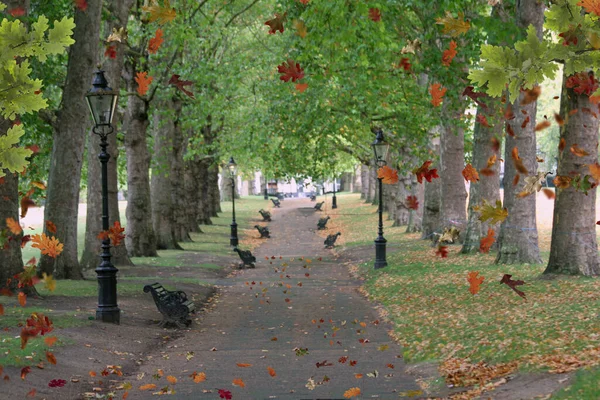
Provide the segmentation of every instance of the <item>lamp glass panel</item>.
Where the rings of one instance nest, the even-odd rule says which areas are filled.
[[[93,118],[96,125],[107,125],[111,123],[113,117],[117,102],[117,95],[110,93],[109,94],[95,95],[88,95],[87,98],[89,107]]]

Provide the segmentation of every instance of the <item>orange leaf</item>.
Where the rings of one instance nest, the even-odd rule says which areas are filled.
[[[530,116],[527,116],[521,125],[522,130],[523,129],[529,124],[530,120]]]
[[[355,374],[354,375],[356,379],[361,379],[363,376],[364,375],[360,373],[357,373]]]
[[[271,366],[267,367],[268,372],[271,377],[275,377],[276,375],[276,374],[275,370],[271,367],[269,367]]]
[[[573,144],[570,149],[571,152],[575,155],[579,157],[581,157],[589,155],[589,153],[585,151],[585,150],[578,147],[578,144]]]
[[[239,386],[243,388],[245,387],[245,384],[241,378],[234,378],[232,382],[233,385]]]
[[[479,272],[473,271],[468,273],[467,281],[469,282],[470,286],[469,290],[473,295],[477,294],[480,289],[479,285],[480,286],[483,282],[485,277],[478,277],[476,276],[480,273]]]
[[[524,90],[521,92],[524,94],[523,98],[521,102],[521,105],[526,105],[535,102],[540,95],[541,93],[541,87],[539,86],[534,86],[533,88]]]
[[[554,199],[555,197],[555,192],[552,190],[548,188],[543,188],[542,190],[545,195],[546,195],[548,199]]]
[[[540,131],[547,128],[551,125],[550,121],[546,120],[545,120],[541,122],[537,124],[536,123],[535,131]]]
[[[554,116],[555,120],[559,126],[563,126],[565,122],[564,120],[559,114],[555,113]]]
[[[126,391],[123,393],[122,400],[126,400],[128,397],[129,393],[130,392]]]
[[[7,226],[12,233],[16,235],[17,235],[21,234],[23,230],[18,221],[17,221],[12,218],[6,218],[6,222]]]
[[[391,168],[387,166],[382,166],[384,167],[379,168],[377,172],[377,178],[382,179],[382,183],[387,184],[394,184],[398,182],[398,175],[397,170]]]
[[[361,392],[360,388],[356,387],[354,388],[349,389],[345,392],[344,393],[344,397],[348,399],[350,398],[359,396],[361,393]]]
[[[34,388],[32,389],[28,392],[27,397],[35,397],[36,395],[36,389]]]
[[[31,367],[27,366],[27,367],[22,368],[21,373],[21,379],[24,380],[27,374],[31,372]]]
[[[88,373],[90,377],[96,377],[96,375],[97,375],[95,371],[89,371]]]
[[[561,138],[559,142],[559,144],[558,148],[559,152],[561,152],[565,149],[566,145],[566,140],[563,138]]]
[[[51,237],[46,236],[44,232],[41,235],[37,234],[32,236],[32,247],[40,249],[42,253],[51,257],[56,258],[63,250],[63,244],[58,241],[58,239],[53,236]]]
[[[446,66],[448,67],[457,53],[456,51],[457,45],[457,43],[453,40],[452,40],[449,45],[449,49],[445,50],[444,50],[442,58],[442,65]]]
[[[495,173],[492,169],[488,168],[483,168],[478,172],[485,176],[491,176],[495,175]]]
[[[44,340],[45,344],[50,347],[54,345],[58,338],[54,336],[52,337],[46,337]]]
[[[170,375],[166,377],[167,381],[172,384],[176,384],[177,382],[177,378],[173,376]]]
[[[51,221],[47,221],[45,222],[47,231],[51,233],[56,234],[57,230],[56,225]]]
[[[36,187],[42,190],[46,190],[47,187],[46,186],[43,182],[36,181],[32,181],[31,184],[31,185]]]
[[[479,181],[479,175],[476,169],[469,163],[465,167],[462,172],[462,174],[465,180],[475,182]],[[491,156],[494,157],[495,159],[495,156]]]
[[[147,92],[149,86],[153,80],[153,77],[149,76],[147,76],[148,72],[138,72],[137,71],[135,80],[138,85],[137,91],[140,96],[144,96]]]
[[[488,253],[495,239],[494,236],[494,230],[488,227],[488,231],[487,236],[483,237],[480,242],[480,251],[484,253]]]
[[[497,160],[497,156],[495,154],[491,156],[490,156],[487,161],[487,167],[489,168],[495,164]]]
[[[516,186],[518,183],[520,179],[520,174],[516,174],[514,178],[513,179],[513,186]]]
[[[18,300],[19,304],[23,307],[25,307],[26,303],[26,299],[27,297],[25,293],[21,292],[19,292],[18,295]]]
[[[157,386],[154,384],[147,384],[139,387],[139,390],[151,390],[156,388]]]
[[[162,29],[158,28],[155,33],[155,36],[149,40],[148,47],[148,52],[151,54],[156,54],[161,45],[164,41],[163,37],[163,33]]]
[[[301,93],[302,93],[308,88],[308,84],[306,83],[297,83],[295,87]]]
[[[596,16],[600,16],[600,1],[596,0],[582,0],[577,3],[578,6],[582,6],[586,11],[588,13],[593,14],[591,13],[598,15]]]
[[[199,383],[205,381],[206,379],[206,374],[203,372],[199,373],[195,372],[190,375],[195,383]]]
[[[528,170],[527,170],[519,156],[518,150],[517,146],[512,149],[511,155],[513,159],[515,167],[517,171],[523,174],[528,174]]]
[[[553,182],[556,187],[561,189],[565,189],[569,187],[571,183],[572,178],[568,176],[561,176],[559,175],[554,178]]]
[[[251,367],[252,365],[253,364],[243,363],[237,363],[236,365],[241,368]]]
[[[54,365],[58,364],[57,363],[56,356],[55,358],[54,354],[48,351],[46,351],[46,357],[48,362]]]
[[[600,166],[597,161],[596,163],[587,165],[587,166],[592,177],[596,182],[600,182]]]
[[[442,88],[440,83],[435,83],[430,86],[429,91],[429,92],[432,97],[431,103],[432,105],[437,107],[437,106],[441,105],[444,96],[447,90],[446,88]]]
[[[454,18],[450,12],[446,10],[446,16],[442,17],[436,18],[436,24],[444,25],[443,32],[444,34],[448,34],[453,37],[455,37],[467,32],[470,28],[470,21],[464,21],[464,14],[460,12],[458,13],[458,17]]]

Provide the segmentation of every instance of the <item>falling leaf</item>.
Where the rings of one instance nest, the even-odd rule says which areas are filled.
[[[429,91],[429,92],[432,97],[431,102],[432,105],[437,107],[437,106],[441,105],[444,96],[447,90],[446,88],[441,88],[441,84],[439,83],[435,83],[430,86]]]
[[[20,201],[21,212],[20,217],[23,218],[26,216],[29,207],[36,207],[36,205],[28,196],[24,196]]]
[[[163,25],[174,20],[177,14],[175,8],[171,8],[169,0],[164,0],[163,6],[155,5],[157,4],[153,1],[151,6],[143,6],[142,10],[150,13],[149,23],[156,21],[161,25]]]
[[[268,32],[270,34],[275,34],[278,30],[281,34],[282,33],[284,32],[284,28],[283,24],[286,20],[287,18],[287,12],[286,12],[282,15],[278,13],[275,13],[275,18],[274,18],[270,20],[266,21],[265,25],[269,26],[270,28]]]
[[[401,50],[401,54],[405,54],[410,53],[415,54],[416,51],[420,50],[421,45],[421,41],[418,39],[416,39],[412,41],[409,40],[407,44]]]
[[[403,71],[409,72],[411,68],[411,64],[408,58],[402,58],[396,67],[397,68],[401,68],[405,70]]]
[[[572,153],[578,157],[583,157],[589,155],[589,153],[583,149],[578,147],[578,144],[573,144],[570,149],[571,153]]]
[[[551,189],[547,188],[543,188],[542,191],[546,196],[547,198],[551,200],[555,198],[555,192]]]
[[[177,88],[183,92],[188,96],[191,98],[194,98],[194,93],[184,88],[186,87],[183,86],[187,86],[194,85],[192,81],[183,80],[179,80],[180,76],[181,75],[173,74],[168,83],[168,84],[176,86]]]
[[[196,373],[198,372],[193,372],[190,376],[196,384],[197,383],[204,382],[206,379],[206,375],[204,372]]]
[[[26,10],[22,7],[16,7],[7,11],[11,16],[15,18],[20,17],[26,14]]]
[[[296,34],[302,38],[305,38],[307,35],[307,29],[303,21],[299,20],[295,20],[293,24],[296,29]]]
[[[308,88],[308,84],[306,83],[297,83],[295,87],[301,93],[302,93]]]
[[[136,74],[135,81],[138,85],[137,92],[140,96],[144,96],[147,92],[150,84],[152,83],[153,79],[153,77],[146,75],[149,73],[147,72],[137,72]]]
[[[535,175],[529,176],[525,178],[525,184],[522,191],[516,196],[521,197],[525,197],[531,194],[538,192],[542,189],[542,184],[546,179],[547,173],[543,172],[539,172]]]
[[[523,98],[520,104],[523,105],[531,104],[537,100],[541,93],[541,87],[539,86],[534,86],[533,88],[524,90],[522,91],[523,95]]]
[[[526,300],[526,296],[525,293],[517,289],[516,286],[524,285],[525,283],[524,281],[520,280],[511,280],[512,275],[508,274],[505,274],[500,282],[500,284],[504,283],[517,293],[519,296]]]
[[[555,120],[558,125],[562,127],[563,126],[565,122],[564,120],[559,114],[555,113],[554,116]]]
[[[28,366],[21,369],[21,379],[24,380],[28,373],[29,374],[31,372],[31,368]]]
[[[528,170],[527,169],[524,165],[522,160],[519,156],[518,148],[515,146],[512,150],[511,155],[514,164],[517,171],[523,174],[528,174]]]
[[[394,184],[398,182],[398,175],[397,170],[396,170],[385,165],[377,170],[377,177],[378,179],[382,179],[382,183],[387,184]]]
[[[317,362],[316,365],[317,368],[328,366],[333,366],[333,363],[331,363],[326,360],[325,360],[321,362]]]
[[[448,67],[451,63],[454,57],[456,56],[457,52],[456,53],[457,43],[453,40],[452,40],[449,45],[449,49],[445,50],[444,50],[442,58],[442,65]]]
[[[37,392],[35,388],[32,389],[28,392],[27,397],[35,397]]]
[[[51,337],[46,337],[44,340],[45,344],[50,347],[51,347],[55,344],[58,339],[57,337],[53,336]]]
[[[31,185],[38,188],[42,190],[46,190],[47,189],[46,185],[42,182],[37,181],[33,181],[32,180]]]
[[[479,218],[480,221],[484,222],[489,219],[491,224],[495,224],[500,223],[504,221],[508,215],[507,209],[502,207],[502,204],[500,200],[495,201],[497,202],[495,207],[488,203],[484,200],[482,205],[479,208],[478,206],[476,211],[480,211],[481,214]]]
[[[310,390],[314,390],[316,388],[316,384],[314,380],[311,378],[309,378],[308,381],[305,386],[306,387]]]
[[[41,275],[43,275],[43,280],[47,289],[52,292],[56,289],[56,280],[51,276],[53,275],[47,275],[45,272]]]
[[[126,29],[125,27],[121,27],[121,28],[117,30],[114,26],[112,29],[112,33],[110,34],[106,40],[107,43],[118,41],[118,42],[122,42],[127,39],[127,34]]]
[[[480,251],[483,253],[488,253],[495,239],[494,235],[495,233],[493,229],[489,228],[488,229],[487,235],[480,240]]]
[[[543,121],[535,125],[535,131],[540,131],[547,128],[551,126],[551,125],[550,121],[546,120]]]
[[[285,82],[291,81],[294,82],[303,78],[304,76],[304,72],[300,66],[300,64],[295,62],[291,59],[288,59],[287,61],[277,67],[280,74],[281,74],[280,79]]]
[[[51,233],[56,234],[57,230],[56,225],[51,221],[47,220],[45,223],[46,227],[46,230]]]
[[[23,231],[21,226],[18,221],[14,220],[15,219],[8,217],[10,218],[6,218],[6,224],[9,229],[13,234],[18,235],[22,233]]]
[[[447,258],[448,254],[447,246],[445,246],[439,245],[435,253],[435,254],[440,256],[442,258]]]
[[[156,54],[158,50],[164,41],[163,36],[163,30],[159,28],[155,31],[155,36],[150,39],[148,45],[148,53],[152,54]]]
[[[275,377],[276,376],[276,372],[272,367],[268,366],[267,369],[269,373],[269,374],[271,377]]]
[[[240,378],[234,378],[232,382],[233,385],[239,386],[243,388],[245,387],[245,385],[244,381]]]
[[[419,204],[416,196],[409,195],[406,199],[407,208],[410,209],[414,210],[418,210],[418,206]]]
[[[469,290],[472,295],[474,295],[478,293],[480,289],[480,285],[482,284],[484,280],[483,276],[480,277],[476,276],[480,273],[476,271],[473,271],[468,273],[468,275],[467,280],[470,285],[470,286]],[[488,230],[488,234],[489,236],[489,232]]]
[[[238,367],[243,368],[252,367],[252,364],[244,363],[236,363],[236,364]]]
[[[389,363],[385,366],[387,366],[387,368],[394,369],[395,367],[393,364]]]
[[[566,146],[566,140],[563,138],[561,138],[559,142],[558,150],[562,153]]]
[[[478,113],[476,120],[481,126],[485,127],[490,128],[490,126],[485,115],[479,114]]]
[[[469,163],[465,167],[462,171],[463,176],[466,181],[477,182],[479,181],[479,175],[476,169]]]
[[[467,96],[470,98],[477,104],[483,108],[487,108],[486,104],[478,100],[478,98],[483,97],[487,97],[489,96],[485,93],[477,92],[473,91],[474,87],[472,86],[468,86],[462,91],[462,96]]]
[[[562,176],[558,175],[554,178],[553,182],[556,188],[565,189],[569,187],[571,184],[572,178],[568,176]]]
[[[446,10],[446,16],[444,17],[436,18],[436,24],[444,25],[443,32],[444,34],[448,34],[453,37],[455,37],[465,33],[470,29],[470,21],[464,21],[464,14],[461,12],[458,13],[458,18],[454,18],[450,12]]]
[[[19,304],[23,307],[25,307],[26,303],[27,296],[25,293],[21,292],[19,292],[18,295],[18,300]]]
[[[218,393],[221,399],[230,400],[232,399],[232,394],[230,391],[223,389],[218,389]]]
[[[575,93],[580,95],[585,94],[588,96],[592,95],[598,88],[599,82],[595,78],[593,72],[582,71],[567,78],[565,85],[568,88],[572,88]]]
[[[361,392],[360,388],[356,387],[349,389],[348,390],[344,392],[344,398],[350,399],[351,398],[360,396]]]
[[[48,362],[54,365],[58,364],[57,363],[56,356],[55,358],[54,354],[48,351],[46,351],[46,358]]]
[[[157,387],[156,384],[146,384],[139,387],[139,390],[152,390],[156,388]]]
[[[74,0],[75,5],[78,9],[82,11],[86,11],[88,6],[87,1],[88,0]]]
[[[32,236],[32,247],[40,249],[42,254],[55,258],[62,253],[63,249],[63,244],[59,242],[57,238],[53,236],[51,237],[46,236],[44,232],[41,235],[37,234]]]
[[[513,129],[510,123],[506,122],[506,131],[509,136],[514,137],[515,137],[515,134]]]
[[[418,183],[422,183],[422,179],[425,178],[429,183],[434,178],[439,178],[438,174],[437,173],[437,169],[429,169],[429,167],[432,163],[432,161],[428,160],[424,162],[422,166],[412,171],[416,174],[416,175]]]
[[[370,19],[375,22],[380,22],[381,18],[381,13],[379,9],[377,8],[370,8],[369,11],[369,19]]]
[[[367,377],[377,378],[379,374],[377,370],[372,371],[374,372],[367,373]]]
[[[587,165],[587,166],[592,178],[597,182],[600,182],[600,164],[598,164],[598,162],[593,163],[595,164],[591,164]]]
[[[530,116],[527,116],[522,123],[521,126],[522,129],[525,129],[528,124],[529,124],[530,120]]]

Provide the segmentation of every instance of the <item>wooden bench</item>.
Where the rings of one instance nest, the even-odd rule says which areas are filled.
[[[149,285],[145,285],[143,289],[145,293],[151,292],[156,306],[163,316],[163,320],[160,322],[159,326],[163,327],[169,324],[173,324],[180,328],[189,327],[192,321],[188,314],[195,313],[195,304],[190,300],[188,300],[186,293],[182,291],[167,291],[159,282]]]
[[[321,208],[324,203],[324,201],[322,202],[316,203],[314,207],[314,209],[318,211],[322,211]]]
[[[280,208],[280,200],[276,199],[271,199],[271,200],[273,203],[275,207]]]

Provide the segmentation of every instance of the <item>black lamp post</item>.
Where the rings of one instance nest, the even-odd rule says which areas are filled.
[[[379,216],[378,235],[374,242],[375,242],[376,257],[374,268],[377,269],[382,268],[387,266],[386,255],[386,240],[383,236],[383,198],[382,194],[383,190],[382,183],[382,178],[378,177],[379,185],[379,201],[378,212]],[[389,144],[385,142],[382,129],[376,129],[376,138],[372,145],[375,158],[375,162],[378,167],[383,167],[386,163],[386,159],[389,148]]]
[[[116,109],[118,94],[110,88],[102,70],[98,69],[94,74],[92,88],[87,92],[86,97],[94,123],[93,132],[101,138],[99,158],[102,166],[101,172],[102,186],[102,227],[105,232],[109,229],[108,189],[107,172],[107,166],[110,156],[107,152],[107,136],[114,131],[111,123]],[[120,324],[120,310],[117,304],[117,285],[116,274],[119,270],[111,264],[110,241],[108,236],[102,240],[101,264],[94,270],[97,274],[99,292],[98,293],[98,307],[96,311],[96,319],[105,322]]]
[[[332,205],[332,209],[337,209],[337,205],[336,190],[336,179],[334,176],[333,183],[333,192]]]
[[[232,222],[230,226],[231,230],[230,235],[230,245],[237,248],[238,242],[237,229],[237,225],[235,217],[235,182],[237,167],[237,165],[231,156],[229,162],[227,166],[230,176],[231,180],[232,192]]]

